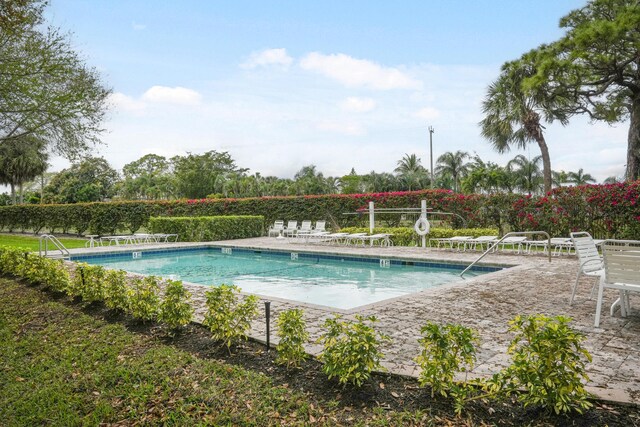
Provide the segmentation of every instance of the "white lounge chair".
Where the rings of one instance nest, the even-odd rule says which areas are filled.
[[[391,234],[383,233],[376,234],[370,235],[365,234],[357,236],[353,236],[349,237],[349,244],[354,243],[356,246],[359,242],[364,248],[368,242],[370,246],[374,246],[377,242],[379,246],[392,246],[392,243],[390,239]]]
[[[461,244],[464,248],[464,243],[474,238],[471,236],[455,236],[450,238],[439,238],[429,239],[429,245],[432,246],[432,242],[437,243],[437,249],[440,249],[441,245],[445,247],[448,245],[450,249],[453,249],[454,245],[456,245],[456,247],[459,251]]]
[[[573,303],[580,277],[583,275],[599,278],[604,274],[604,266],[603,261],[597,249],[596,243],[588,232],[572,232],[570,235],[578,257],[579,265],[576,280],[573,287],[569,305]],[[592,287],[591,296],[592,298],[597,282],[597,280]]]
[[[326,221],[324,220],[318,220],[320,221],[316,221],[315,225],[312,229],[316,232],[323,232],[327,231],[326,228]]]
[[[283,235],[287,237],[294,237],[298,230],[297,225],[297,220],[289,220],[286,227],[284,227],[283,231]]]
[[[282,220],[276,220],[273,225],[269,228],[268,232],[268,236],[279,236],[284,230],[284,221]]]
[[[499,245],[501,250],[504,251],[506,250],[506,246],[511,246],[513,252],[522,253],[523,249],[523,244],[527,238],[526,236],[510,236],[501,241]]]
[[[601,276],[599,286],[594,326],[598,328],[600,321],[600,316],[603,297],[603,292],[605,288],[616,289],[620,291],[620,298],[612,305],[611,314],[616,303],[620,304],[622,317],[626,316],[630,309],[628,297],[628,292],[640,292],[640,241],[618,240],[606,240],[603,244],[603,256],[605,273]]]
[[[498,236],[484,235],[486,236],[481,236],[474,238],[465,241],[465,250],[468,246],[468,248],[473,250],[477,250],[479,245],[481,251],[482,250],[485,249],[485,244],[488,250],[489,245],[498,241]]]

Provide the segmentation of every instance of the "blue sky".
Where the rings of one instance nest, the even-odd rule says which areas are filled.
[[[72,33],[73,43],[91,65],[99,69],[114,93],[102,145],[94,153],[106,157],[117,169],[149,152],[169,156],[213,150],[228,151],[240,166],[267,175],[290,177],[304,165],[315,164],[325,175],[342,176],[354,167],[358,173],[392,171],[404,153],[416,153],[428,168],[428,125],[434,126],[434,158],[446,151],[464,150],[503,165],[519,152],[532,157],[538,154],[537,146],[499,156],[479,135],[480,105],[488,84],[497,76],[500,65],[545,42],[551,42],[562,34],[557,22],[566,12],[584,5],[584,1],[435,0],[386,2],[364,1],[230,1],[52,0],[47,15],[50,23]],[[579,117],[567,127],[549,125],[547,136],[554,170],[577,170],[580,166],[600,179],[624,172],[627,122],[614,126],[589,123]],[[56,158],[52,168],[59,170],[68,163]]]

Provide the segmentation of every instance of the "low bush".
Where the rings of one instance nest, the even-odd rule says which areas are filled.
[[[261,216],[214,216],[212,217],[156,217],[150,218],[149,225],[152,233],[157,233],[178,234],[180,241],[205,241],[228,240],[255,237],[260,237],[263,233],[264,218]]]
[[[128,291],[128,298],[129,304],[128,311],[133,317],[144,322],[155,319],[159,310],[158,279],[154,276],[146,276],[148,277],[134,279],[131,287]]]
[[[104,300],[104,292],[103,287],[104,285],[105,271],[104,267],[97,265],[90,265],[86,263],[78,263],[75,272],[73,280],[67,290],[68,294],[71,296],[80,296],[84,302],[90,303]]]
[[[473,369],[477,344],[479,340],[476,332],[469,328],[456,324],[440,325],[430,322],[421,328],[422,337],[419,341],[422,347],[421,354],[415,359],[421,369],[418,381],[421,386],[429,385],[431,389],[431,395],[438,393],[444,396],[452,396],[455,403],[455,409],[458,414],[462,411],[465,401],[471,390],[468,384],[455,382],[455,375],[460,372],[467,372]]]
[[[583,385],[588,379],[585,369],[586,361],[591,361],[590,353],[582,346],[585,336],[568,326],[570,319],[563,316],[549,317],[540,314],[528,316],[517,316],[510,324],[510,331],[517,333],[507,351],[512,357],[511,365],[495,376],[487,383],[488,390],[509,396],[515,394],[525,406],[538,405],[549,410],[553,410],[556,414],[574,411],[580,412],[593,406],[588,400],[590,396]]]
[[[329,379],[336,377],[341,384],[350,384],[360,387],[365,381],[369,379],[372,371],[382,369],[380,362],[383,356],[379,348],[382,343],[390,338],[383,334],[376,332],[372,326],[377,320],[374,315],[366,317],[359,315],[355,315],[356,321],[351,322],[342,320],[340,315],[336,315],[333,319],[327,319],[323,326],[328,330],[318,339],[323,345],[323,349],[318,358],[324,363],[323,370]]]
[[[276,363],[293,367],[299,366],[308,356],[304,348],[304,344],[309,340],[309,335],[306,329],[306,324],[303,317],[303,311],[300,309],[292,309],[281,312],[277,320],[279,342],[276,348],[278,353]]]
[[[106,270],[104,277],[103,295],[106,307],[112,310],[126,311],[129,306],[129,295],[126,276],[126,272],[122,270]]]
[[[192,294],[186,290],[181,281],[168,280],[166,285],[164,297],[159,307],[158,318],[159,321],[167,324],[171,330],[174,330],[183,327],[191,321],[193,317],[194,310],[189,301]]]
[[[236,285],[220,285],[212,288],[211,290],[206,292],[206,298],[207,312],[203,324],[209,327],[214,340],[221,342],[226,345],[228,349],[242,340],[247,339],[247,335],[251,325],[251,322],[258,312],[257,305],[258,299],[255,295],[245,296],[241,303],[239,298],[240,290]]]

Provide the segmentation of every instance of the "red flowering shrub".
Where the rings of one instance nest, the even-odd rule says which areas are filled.
[[[427,190],[404,192],[361,194],[270,197],[235,199],[216,199],[153,201],[131,201],[61,205],[25,205],[0,207],[0,230],[34,230],[90,232],[94,234],[112,234],[118,231],[134,232],[148,223],[150,216],[208,216],[231,215],[262,215],[265,219],[265,226],[276,220],[327,220],[334,226],[357,226],[369,221],[364,212],[372,200],[377,208],[419,208],[421,200],[427,200],[427,206],[434,211],[453,213],[465,218],[467,227],[499,228],[500,232],[542,230],[556,236],[566,236],[573,230],[587,230],[597,237],[608,237],[640,239],[640,181],[628,183],[559,188],[542,197],[533,197],[514,194],[472,195],[457,194],[447,190]],[[399,215],[376,215],[393,227],[399,220]],[[455,216],[450,216],[454,227],[462,227],[464,223]],[[364,215],[342,215],[361,211]]]

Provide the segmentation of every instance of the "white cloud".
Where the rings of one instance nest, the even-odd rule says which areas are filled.
[[[376,106],[376,102],[370,98],[349,97],[340,103],[341,108],[346,111],[355,112],[359,113],[366,112],[373,110]]]
[[[325,121],[317,122],[316,127],[318,130],[341,134],[345,135],[356,136],[365,135],[365,130],[358,123],[348,122],[330,121]]]
[[[197,105],[201,100],[202,96],[196,91],[182,87],[177,87],[153,86],[144,93],[142,97],[142,100],[154,103],[161,103],[185,105]]]
[[[241,65],[242,68],[249,69],[255,68],[261,66],[277,65],[279,66],[288,67],[293,62],[293,58],[289,56],[284,48],[276,48],[272,49],[266,49],[260,52],[255,52],[251,54],[248,60]]]
[[[415,117],[426,120],[433,120],[438,118],[442,115],[438,109],[430,107],[425,107],[414,113],[414,117]]]
[[[125,111],[127,112],[138,113],[142,112],[145,108],[144,102],[137,100],[122,93],[116,92],[110,95],[107,102],[112,107],[117,110]]]
[[[134,20],[132,23],[132,29],[136,31],[141,31],[146,29],[147,27],[147,25],[146,24],[136,23]]]
[[[344,54],[334,54],[326,55],[313,51],[300,60],[300,65],[303,69],[317,72],[328,77],[336,80],[348,87],[365,87],[378,90],[405,89],[422,89],[422,83],[412,78],[396,68],[384,67],[368,60],[354,58]]]

